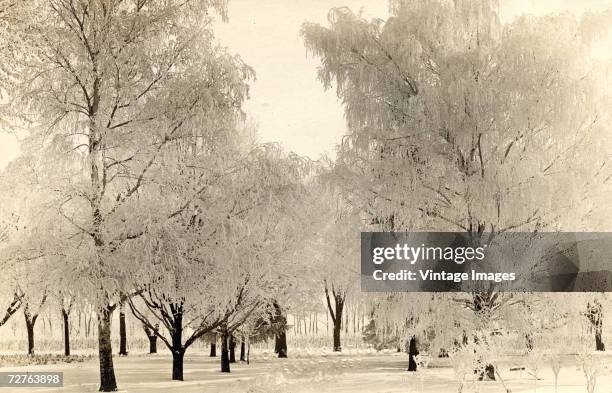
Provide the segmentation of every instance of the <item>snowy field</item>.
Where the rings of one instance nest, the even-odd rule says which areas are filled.
[[[442,361],[413,373],[405,371],[407,362],[405,354],[387,352],[369,353],[363,351],[343,354],[304,352],[287,359],[278,359],[268,352],[252,354],[251,364],[234,363],[230,374],[219,373],[219,358],[210,358],[203,352],[195,352],[187,355],[185,365],[185,382],[170,381],[171,358],[168,354],[150,355],[130,355],[126,357],[115,357],[115,365],[119,386],[122,392],[145,393],[161,392],[170,393],[242,392],[257,393],[338,392],[348,393],[361,392],[392,393],[436,393],[457,392],[459,387],[452,367]],[[77,393],[94,392],[98,390],[97,360],[80,363],[22,367],[2,367],[0,371],[64,371],[65,388],[23,388],[17,389],[1,388],[0,392],[23,391]],[[508,361],[500,369],[505,385],[512,392],[554,392],[554,377],[550,367],[544,361],[537,372],[539,379],[533,378],[533,371],[526,362],[517,359]],[[583,369],[572,356],[567,356],[559,375],[558,393],[587,392]],[[612,385],[612,358],[604,355],[600,358],[602,366],[598,374],[595,392],[610,393]],[[464,388],[464,392],[498,393],[507,391],[499,381],[479,382],[475,387],[470,381]],[[513,363],[516,367],[525,366],[526,370],[510,371]]]

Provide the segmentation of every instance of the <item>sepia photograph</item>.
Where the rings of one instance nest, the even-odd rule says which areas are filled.
[[[612,0],[0,0],[0,392],[258,393],[612,393]]]

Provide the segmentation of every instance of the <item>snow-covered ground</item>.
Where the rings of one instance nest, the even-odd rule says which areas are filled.
[[[414,373],[406,372],[407,360],[405,354],[386,352],[379,353],[357,352],[334,354],[309,351],[304,351],[286,359],[279,359],[267,352],[252,354],[251,364],[240,363],[232,364],[232,374],[219,373],[219,358],[210,358],[203,352],[194,352],[186,356],[184,382],[170,381],[171,359],[168,353],[156,355],[132,355],[125,357],[115,357],[115,369],[121,391],[133,393],[192,393],[223,392],[260,393],[335,392],[352,393],[365,392],[388,393],[438,393],[457,392],[459,386],[455,378],[453,368],[442,363]],[[97,361],[93,360],[80,363],[19,367],[2,367],[0,371],[64,371],[65,388],[23,388],[15,389],[1,388],[0,392],[23,391],[76,393],[95,392],[98,388]],[[543,361],[538,372],[538,381],[533,377],[528,365],[526,370],[510,371],[509,363],[499,369],[507,387],[513,392],[554,392],[554,378],[550,367]],[[559,377],[558,393],[572,393],[587,392],[583,370],[572,357],[567,357]],[[611,359],[605,354],[602,358],[604,365],[597,380],[596,392],[609,393],[612,389]],[[481,393],[501,393],[506,391],[499,381],[479,382],[477,387]],[[464,392],[474,392],[474,386],[470,383],[464,388]],[[520,366],[521,360],[516,358],[515,364]]]

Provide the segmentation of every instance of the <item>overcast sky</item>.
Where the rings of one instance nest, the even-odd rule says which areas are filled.
[[[278,141],[287,149],[315,159],[326,153],[333,156],[335,145],[345,132],[342,108],[333,90],[325,92],[316,78],[317,59],[307,57],[299,32],[301,24],[305,21],[325,23],[328,10],[333,7],[348,6],[355,10],[363,9],[365,16],[386,18],[387,14],[387,2],[383,0],[229,0],[229,23],[218,23],[216,33],[221,43],[242,56],[244,60],[256,70],[257,80],[252,84],[251,99],[245,106],[249,116],[259,124],[259,135],[262,142]],[[612,7],[612,0],[502,0],[503,19],[507,20],[523,12],[532,13],[557,12],[565,10],[580,12],[585,10]],[[0,134],[0,169],[18,153],[18,144],[13,137]]]
[[[346,131],[341,107],[333,90],[325,92],[316,78],[317,59],[307,57],[299,32],[301,24],[305,21],[325,23],[328,10],[333,7],[347,6],[354,10],[363,9],[365,16],[386,18],[388,14],[387,1],[381,0],[230,0],[230,23],[219,25],[216,32],[222,43],[241,55],[246,62],[255,68],[258,80],[252,84],[251,99],[245,108],[259,124],[259,134],[262,141],[279,141],[288,149],[315,159],[324,153],[333,155],[335,146]],[[567,10],[579,12],[590,8],[599,9],[612,6],[612,0],[501,0],[503,19],[508,20],[524,12],[537,14]]]

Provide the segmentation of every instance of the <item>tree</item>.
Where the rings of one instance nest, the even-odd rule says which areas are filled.
[[[29,301],[25,303],[24,308],[24,314],[27,333],[28,349],[28,355],[33,357],[34,353],[34,330],[36,322],[40,313],[42,309],[45,304],[47,298],[47,294],[45,292],[41,297],[40,301],[32,304]]]
[[[5,278],[0,287],[3,299],[10,299],[0,320],[0,327],[6,323],[23,305],[25,294],[19,286],[18,280],[19,276],[16,266],[14,246],[16,239],[19,239],[24,228],[23,219],[21,215],[22,211],[16,202],[15,195],[12,191],[13,189],[13,184],[11,176],[4,171],[0,180],[0,192],[3,197],[3,205],[0,209],[0,257]]]
[[[591,303],[587,303],[587,312],[586,314],[588,319],[591,324],[594,331],[595,341],[595,347],[597,351],[605,351],[605,345],[602,338],[603,316],[602,306],[600,302],[596,299]]]
[[[369,341],[374,341],[380,349],[386,347],[394,346],[405,350],[408,355],[408,371],[417,371],[417,362],[416,357],[420,352],[418,348],[421,341],[426,337],[435,335],[435,339],[440,341],[440,333],[444,337],[454,337],[453,333],[445,334],[449,326],[448,318],[452,316],[447,307],[449,300],[443,296],[433,296],[429,293],[373,293],[366,297],[367,305],[371,320],[368,333],[373,337],[369,337]],[[429,353],[436,353],[439,348],[448,348],[446,342],[437,343],[429,341]]]
[[[299,252],[302,248],[304,223],[303,210],[294,208],[300,206],[307,193],[304,183],[317,165],[292,154],[285,154],[277,145],[265,145],[258,148],[255,157],[259,163],[248,167],[260,174],[255,177],[266,180],[267,186],[257,187],[259,194],[253,195],[256,201],[265,200],[264,204],[257,202],[253,207],[253,201],[246,199],[242,203],[249,207],[232,225],[232,236],[227,244],[233,246],[236,257],[242,255],[249,261],[248,265],[243,262],[233,268],[229,276],[242,277],[244,281],[238,281],[238,287],[255,307],[235,323],[223,323],[220,329],[222,345],[221,372],[230,372],[230,365],[232,358],[232,336],[242,335],[250,342],[251,336],[274,334],[277,353],[282,357],[286,357],[287,352],[285,331],[286,327],[279,304],[296,285],[299,272]],[[253,188],[248,181],[242,187]],[[244,179],[254,178],[251,174]]]
[[[353,199],[374,221],[392,223],[392,230],[423,228],[498,232],[554,225],[576,225],[575,215],[568,211],[567,201],[551,200],[551,191],[565,192],[572,198],[582,175],[589,171],[597,175],[597,181],[588,182],[593,192],[601,190],[605,177],[595,169],[601,166],[606,155],[602,138],[608,130],[601,119],[609,117],[609,95],[600,88],[608,66],[589,56],[589,51],[599,32],[591,32],[593,22],[587,17],[579,23],[566,16],[542,19],[522,18],[507,26],[500,26],[493,3],[391,1],[393,17],[386,21],[376,20],[369,22],[345,8],[330,10],[330,28],[305,23],[303,31],[307,47],[324,62],[318,74],[326,87],[336,84],[339,97],[344,99],[350,134],[343,139],[337,167]],[[572,46],[566,47],[544,33],[549,30],[563,31]],[[570,159],[575,154],[595,145],[597,153],[580,162]],[[550,203],[567,213],[564,223],[559,222],[559,210],[549,207]],[[434,20],[441,24],[436,30],[430,27]]]
[[[153,205],[158,216],[154,219],[148,233],[129,248],[139,263],[132,272],[126,272],[132,279],[138,299],[128,300],[135,317],[151,329],[156,319],[167,331],[167,336],[158,331],[158,336],[173,353],[173,379],[183,380],[183,359],[185,351],[199,338],[218,331],[222,337],[222,369],[229,371],[229,362],[230,338],[242,324],[268,307],[268,297],[281,274],[274,271],[284,261],[276,256],[293,243],[284,243],[290,238],[284,227],[289,219],[282,218],[300,187],[304,164],[300,158],[286,155],[276,146],[254,144],[239,138],[220,141],[207,140],[201,145],[177,149],[166,157],[174,166],[167,165],[158,185],[165,193],[166,199],[157,201],[160,189],[141,195],[141,199],[148,198],[147,211]]]
[[[165,148],[184,135],[185,127],[190,124],[204,125],[215,116],[233,118],[239,111],[247,90],[245,81],[252,74],[240,59],[213,45],[208,9],[214,8],[224,16],[224,1],[139,1],[129,2],[42,0],[29,3],[36,12],[23,8],[16,17],[27,30],[10,35],[9,40],[18,46],[10,69],[16,79],[10,94],[14,116],[36,126],[30,131],[44,144],[70,146],[68,150],[77,151],[82,174],[71,182],[70,190],[63,189],[63,209],[81,214],[63,216],[88,240],[82,247],[89,252],[87,279],[96,298],[89,299],[97,305],[101,391],[115,391],[117,387],[113,366],[110,332],[111,318],[122,290],[123,278],[116,275],[120,246],[141,235],[146,229],[127,219],[130,208]]]
[[[275,353],[277,353],[279,358],[288,358],[288,352],[286,332],[287,328],[287,318],[279,304],[277,302],[273,302],[274,312],[270,320],[270,325],[274,333],[275,347]]]
[[[18,287],[14,281],[10,279],[12,270],[9,266],[3,266],[7,278],[1,288],[4,295],[8,292],[9,298],[9,303],[5,309],[4,314],[0,320],[0,327],[3,325],[19,310],[23,303],[24,294],[22,290]],[[10,225],[3,222],[0,227],[0,246],[5,247],[10,238]]]
[[[330,291],[327,282],[325,282],[325,294],[329,313],[333,323],[333,350],[339,353],[342,349],[340,336],[342,329],[342,315],[345,301],[346,293],[331,286],[331,291],[334,303],[333,307],[330,298]]]
[[[302,30],[307,48],[323,61],[318,74],[325,87],[336,86],[338,96],[343,100],[350,133],[342,141],[335,170],[351,203],[364,213],[369,223],[389,231],[441,230],[466,232],[475,245],[486,243],[498,234],[512,231],[575,230],[584,226],[590,230],[607,228],[593,212],[606,209],[597,195],[609,189],[609,144],[603,142],[609,133],[610,93],[601,87],[609,77],[610,63],[594,57],[592,47],[607,35],[611,13],[592,14],[578,20],[570,16],[522,17],[505,26],[500,23],[494,2],[390,1],[391,18],[367,21],[343,7],[329,11],[329,28],[306,23]],[[528,300],[491,289],[472,291],[466,299],[458,298],[458,303],[468,307],[483,333],[494,330],[495,314]]]
[[[35,326],[41,312],[47,306],[55,275],[53,271],[55,259],[59,244],[55,244],[47,249],[49,253],[45,254],[43,250],[43,244],[54,237],[47,232],[62,234],[65,227],[57,226],[54,231],[52,221],[58,219],[56,214],[47,212],[48,205],[42,202],[43,191],[39,187],[35,180],[37,172],[36,165],[30,166],[31,162],[26,159],[22,159],[10,164],[3,172],[1,190],[5,206],[10,209],[13,222],[5,236],[6,241],[2,256],[3,266],[13,278],[16,289],[13,295],[13,301],[6,315],[5,320],[22,305],[28,345],[28,355],[33,356],[35,352]],[[56,277],[60,281],[61,274]]]
[[[319,200],[315,205],[322,220],[316,224],[321,226],[319,233],[312,243],[309,250],[315,261],[315,276],[323,286],[327,308],[333,324],[333,351],[342,351],[341,338],[344,311],[347,299],[355,290],[358,285],[359,278],[358,255],[359,251],[358,238],[359,234],[357,231],[361,224],[358,214],[346,201],[338,190],[324,177],[328,174],[323,173],[317,186],[318,191],[316,195]]]
[[[74,301],[74,297],[69,291],[67,295],[60,291],[59,294],[60,309],[62,316],[63,328],[64,350],[64,356],[71,356],[70,339],[70,317],[73,307]]]

